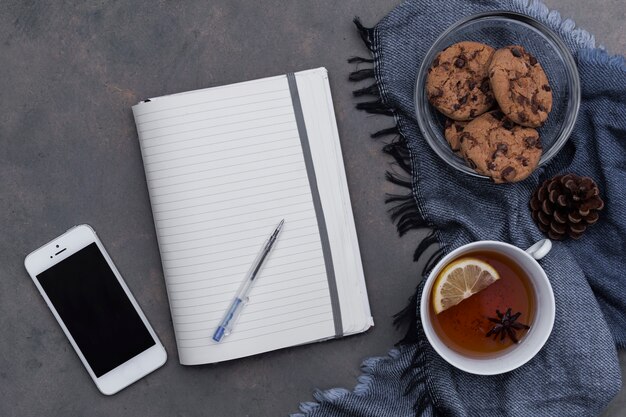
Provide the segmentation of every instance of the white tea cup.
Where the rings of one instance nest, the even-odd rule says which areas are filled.
[[[521,366],[534,357],[545,344],[552,330],[555,317],[555,301],[552,288],[547,275],[537,261],[545,256],[552,248],[551,240],[545,239],[536,243],[525,251],[517,247],[507,243],[496,241],[478,241],[459,247],[440,260],[432,270],[427,279],[422,293],[420,310],[421,320],[426,337],[436,352],[446,361],[457,368],[466,372],[481,375],[493,375],[508,372]],[[490,251],[502,254],[518,265],[526,274],[533,288],[536,308],[532,325],[520,343],[502,352],[483,357],[473,357],[464,355],[447,346],[439,337],[432,326],[431,314],[435,314],[430,307],[431,293],[433,284],[442,269],[455,259],[467,253],[476,251]]]

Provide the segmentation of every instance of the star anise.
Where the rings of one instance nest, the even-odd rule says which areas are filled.
[[[496,309],[497,318],[489,318],[487,319],[496,325],[493,328],[487,332],[486,337],[489,337],[493,335],[495,341],[500,335],[500,340],[503,341],[507,335],[514,343],[519,343],[516,333],[519,330],[527,330],[531,327],[516,321],[521,316],[521,311],[511,316],[511,308],[508,308],[504,314],[497,310]]]

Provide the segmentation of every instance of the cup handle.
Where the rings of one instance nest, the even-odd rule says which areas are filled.
[[[539,260],[546,256],[550,251],[552,247],[552,242],[548,239],[542,239],[534,244],[525,251],[536,260]]]

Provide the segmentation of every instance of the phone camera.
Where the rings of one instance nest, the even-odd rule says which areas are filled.
[[[59,245],[57,243],[56,248],[59,248]]]

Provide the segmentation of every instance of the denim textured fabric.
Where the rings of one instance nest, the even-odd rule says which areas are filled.
[[[525,248],[543,237],[531,219],[528,204],[531,193],[542,181],[560,173],[569,172],[592,177],[597,182],[606,205],[597,224],[590,228],[579,241],[555,242],[553,249],[540,263],[551,280],[556,300],[556,319],[553,332],[545,346],[535,358],[517,370],[499,376],[476,376],[455,369],[437,355],[424,337],[417,308],[413,342],[404,344],[384,358],[372,358],[365,361],[359,383],[353,391],[338,388],[314,393],[317,402],[301,403],[302,415],[314,417],[331,416],[594,416],[598,415],[621,388],[621,377],[616,348],[626,348],[626,65],[623,57],[609,55],[601,48],[596,48],[594,38],[537,1],[502,0],[496,1],[468,0],[412,0],[400,5],[371,29],[362,28],[361,32],[373,55],[376,86],[383,105],[391,110],[410,157],[412,203],[422,224],[434,228],[433,239],[448,252],[463,244],[482,239],[501,240]],[[551,162],[520,183],[503,186],[477,180],[448,167],[429,147],[420,134],[414,115],[413,91],[416,71],[427,50],[441,32],[464,16],[490,10],[511,10],[529,15],[548,25],[565,41],[577,62],[582,86],[582,102],[575,128],[567,144]]]

